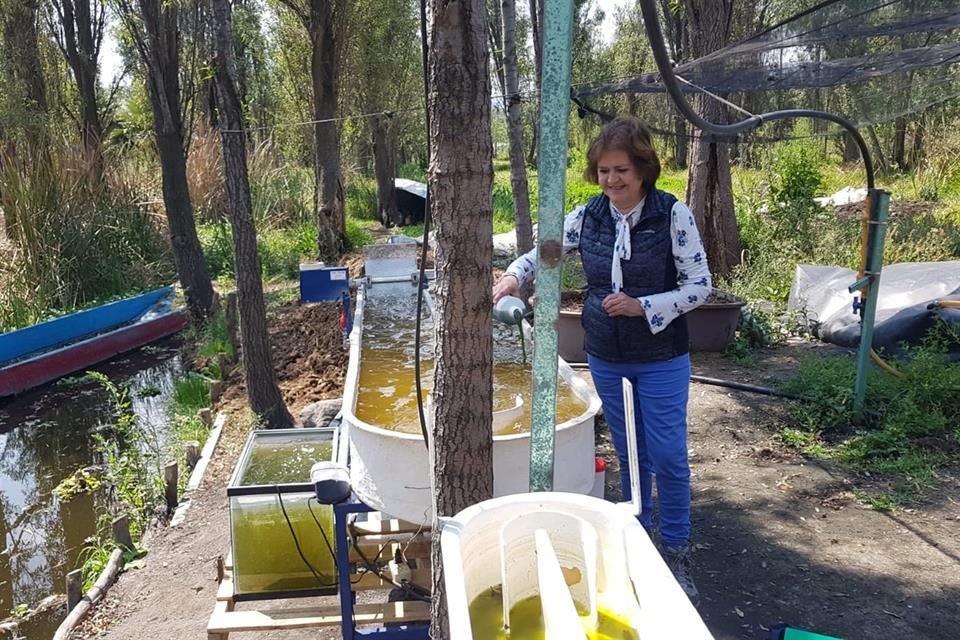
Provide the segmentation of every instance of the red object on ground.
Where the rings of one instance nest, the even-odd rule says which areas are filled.
[[[347,311],[347,307],[341,304],[340,321],[340,327],[342,331],[346,331],[348,322]]]
[[[597,473],[606,472],[607,465],[604,459],[600,457],[595,457],[595,472]]]
[[[0,397],[10,396],[91,366],[120,354],[140,347],[181,330],[188,324],[189,318],[185,312],[172,312],[144,322],[137,323],[14,363],[0,370]]]

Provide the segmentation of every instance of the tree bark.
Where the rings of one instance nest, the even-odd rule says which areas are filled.
[[[385,116],[379,116],[371,119],[371,124],[373,136],[374,166],[377,184],[379,219],[384,222],[384,226],[390,226],[401,223],[396,197],[394,180],[396,176],[396,157],[393,131],[390,119]]]
[[[503,22],[504,70],[506,113],[508,129],[512,187],[515,209],[517,252],[522,255],[533,248],[532,224],[530,213],[529,193],[523,145],[523,133],[516,50],[516,13],[515,0],[503,0],[501,13]]]
[[[4,26],[3,50],[5,55],[10,62],[11,80],[17,84],[26,102],[24,106],[28,119],[24,129],[25,138],[32,151],[39,151],[44,144],[45,133],[45,124],[48,108],[46,86],[42,73],[42,67],[40,59],[37,24],[39,8],[39,0],[21,0],[23,1],[10,3]]]
[[[894,122],[894,131],[892,159],[898,171],[906,171],[910,169],[907,159],[906,132],[907,128],[907,121],[905,117],[897,117]]]
[[[722,278],[728,277],[741,260],[741,247],[732,194],[732,183],[728,153],[726,145],[699,136],[693,143],[686,199],[696,218],[705,245],[712,274]],[[728,38],[733,11],[733,0],[686,0],[691,54],[695,59],[725,46]],[[699,96],[693,104],[707,121],[725,122],[724,108],[717,101],[706,96]]]
[[[236,63],[233,48],[231,8],[228,0],[213,0],[215,48],[215,75],[218,111],[223,149],[225,182],[230,209],[239,307],[244,370],[247,394],[251,409],[268,428],[284,428],[292,426],[293,420],[286,407],[279,389],[272,361],[257,245],[249,182],[242,105],[236,82]]]
[[[318,256],[320,260],[334,262],[339,259],[345,247],[345,215],[340,178],[340,136],[337,122],[331,121],[336,118],[338,99],[338,84],[337,80],[339,57],[336,30],[334,0],[310,0],[309,34],[311,42],[311,74],[313,94],[314,139],[315,165],[315,179],[317,199],[315,207],[318,231]]]
[[[53,0],[61,23],[61,33],[56,34],[62,51],[74,77],[80,101],[82,122],[81,137],[85,148],[99,157],[102,140],[103,130],[97,97],[98,91],[98,60],[105,21],[105,3],[101,0]]]
[[[186,174],[186,161],[179,81],[180,59],[177,4],[160,0],[139,0],[139,12],[124,0],[120,0],[118,7],[121,16],[130,31],[147,70],[148,93],[153,115],[153,124],[161,166],[164,203],[172,247],[180,281],[192,314],[199,319],[204,319],[210,315],[214,299],[213,289],[196,230]],[[139,26],[138,17],[142,18],[142,30]]]
[[[492,497],[493,486],[491,421],[492,413],[492,329],[491,325],[492,237],[492,158],[487,15],[485,0],[430,0],[431,24],[428,61],[431,162],[429,176],[432,210],[436,226],[436,350],[430,455],[434,479],[433,504],[435,517],[453,515],[468,506]],[[433,551],[433,608],[431,638],[449,638],[439,540],[440,523],[435,519]]]
[[[533,102],[533,130],[532,143],[529,150],[529,164],[534,167],[538,166],[540,135],[540,97],[542,93],[542,59],[544,0],[529,0],[529,6],[532,34],[535,74],[534,78],[535,96]]]

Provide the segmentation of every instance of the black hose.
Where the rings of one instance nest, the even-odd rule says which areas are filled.
[[[425,276],[425,268],[429,246],[429,233],[431,218],[431,210],[429,180],[428,175],[425,202],[423,239],[422,243],[417,286],[417,296],[414,344],[415,348],[414,361],[414,374],[419,423],[425,446],[429,449],[429,444],[422,395],[420,350],[421,346],[421,317],[424,294]],[[426,155],[428,172],[430,163],[430,130],[428,60],[427,27],[427,19],[426,0],[420,0],[420,19],[422,64],[424,95],[425,119],[427,134],[427,142]]]
[[[781,110],[753,116],[739,122],[727,125],[712,123],[704,119],[693,109],[684,96],[667,51],[656,8],[655,0],[639,0],[645,27],[653,54],[663,83],[670,97],[682,115],[696,127],[710,134],[732,136],[750,131],[769,121],[805,117],[831,121],[845,129],[855,141],[864,163],[867,188],[871,190],[875,188],[875,179],[872,158],[865,141],[856,126],[848,120],[840,116],[826,112],[808,109],[795,109]]]
[[[778,391],[774,389],[755,385],[724,380],[720,379],[697,375],[691,375],[690,380],[704,384],[726,387],[738,390],[766,395],[799,400],[808,400],[804,396]]]

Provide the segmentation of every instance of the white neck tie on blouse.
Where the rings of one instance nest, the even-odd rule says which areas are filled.
[[[627,213],[622,213],[611,201],[610,209],[616,228],[616,237],[611,268],[612,293],[620,292],[623,287],[623,280],[621,260],[630,260],[632,255],[631,246],[631,230],[633,225],[639,217],[645,201],[645,197]]]

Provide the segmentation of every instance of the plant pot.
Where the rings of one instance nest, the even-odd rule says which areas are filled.
[[[711,301],[695,309],[687,314],[687,318],[690,341],[690,351],[695,352],[716,352],[725,350],[734,339],[741,309],[747,304],[744,299],[714,288]]]
[[[571,364],[587,363],[587,356],[583,348],[584,344],[584,331],[582,325],[580,311],[560,310],[557,324],[558,338],[558,353],[562,359]]]
[[[687,320],[690,339],[690,351],[695,352],[716,352],[725,350],[734,339],[741,309],[747,304],[743,299],[718,289],[713,289],[712,301],[697,308],[687,314]],[[578,295],[582,299],[582,293],[563,291],[558,322],[558,353],[568,363],[586,363],[587,357],[583,349],[584,337],[580,311],[575,309]]]

